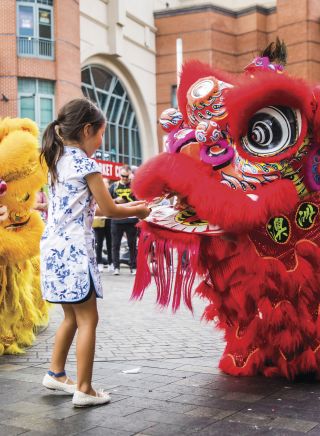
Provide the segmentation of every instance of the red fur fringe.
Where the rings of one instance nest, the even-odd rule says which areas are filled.
[[[212,224],[218,225],[227,231],[242,232],[265,223],[270,216],[291,211],[298,200],[298,196],[294,185],[288,180],[283,180],[256,188],[255,194],[259,196],[258,201],[253,201],[242,191],[235,191],[217,181],[211,167],[186,155],[162,153],[141,166],[136,174],[133,184],[134,191],[138,198],[143,198],[150,200],[167,192],[175,192],[185,199],[188,204],[195,207],[200,218],[207,220]]]
[[[207,278],[197,289],[197,293],[208,299],[209,303],[203,315],[206,321],[214,321],[217,326],[225,331],[226,348],[219,367],[228,374],[246,376],[261,373],[269,377],[279,375],[293,380],[298,374],[314,372],[320,377],[320,352],[316,354],[316,348],[320,342],[320,320],[318,304],[319,260],[318,252],[319,248],[309,241],[300,241],[297,245],[297,267],[293,270],[287,271],[282,262],[276,259],[266,259],[259,257],[246,237],[238,237],[233,246],[230,242],[215,238],[207,239],[201,243],[201,262],[205,262],[211,278]]]

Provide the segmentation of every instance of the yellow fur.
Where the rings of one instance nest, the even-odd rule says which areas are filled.
[[[43,223],[38,212],[32,210],[37,192],[46,180],[46,172],[39,163],[38,139],[38,129],[35,123],[28,119],[14,119],[6,118],[0,120],[0,178],[6,182],[8,187],[6,194],[0,197],[0,205],[6,206],[9,214],[8,218],[0,222],[0,354],[15,354],[23,352],[23,347],[29,346],[33,343],[37,329],[47,324],[48,318],[48,304],[42,300],[40,289],[39,268],[39,243],[43,228]],[[22,226],[15,228],[14,223]]]

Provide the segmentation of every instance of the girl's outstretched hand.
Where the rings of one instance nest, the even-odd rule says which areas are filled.
[[[128,203],[124,206],[129,207],[134,207],[135,209],[135,213],[138,218],[143,219],[150,215],[151,209],[146,205],[148,204],[144,201],[135,201],[133,202]]]
[[[146,201],[142,200],[138,200],[140,201],[134,201],[122,204],[121,205],[121,206],[128,207],[135,207],[141,205],[146,205]]]
[[[151,212],[151,210],[150,208],[146,206],[146,202],[144,205],[141,205],[137,206],[137,211],[136,216],[141,219],[147,218]]]
[[[150,210],[147,206],[145,201],[137,201],[120,204],[116,204],[111,196],[104,183],[102,177],[100,173],[94,173],[87,176],[86,178],[89,188],[95,199],[99,207],[96,214],[116,219],[121,219],[131,217],[137,217],[141,219],[146,218],[150,214]]]

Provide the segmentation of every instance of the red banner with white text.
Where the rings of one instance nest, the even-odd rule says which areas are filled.
[[[99,159],[95,159],[96,161],[99,165],[101,169],[103,177],[112,180],[117,180],[121,177],[119,175],[120,173],[120,169],[123,165],[122,163],[118,163]]]

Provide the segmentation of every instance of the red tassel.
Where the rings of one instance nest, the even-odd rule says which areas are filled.
[[[298,367],[300,371],[298,372],[305,373],[312,372],[316,371],[318,367],[316,358],[314,353],[310,347],[309,349],[305,351],[301,354],[297,360],[298,361],[296,366]]]
[[[137,264],[137,275],[136,275],[133,289],[131,299],[142,299],[145,290],[149,285],[151,281],[151,275],[149,267],[149,257],[151,249],[152,241],[151,235],[146,232],[141,233],[139,239],[138,245]]]
[[[151,280],[151,275],[149,267],[149,263],[151,260],[153,274],[157,289],[157,303],[163,306],[168,306],[171,300],[173,312],[178,309],[182,298],[187,307],[192,311],[192,305],[191,301],[193,284],[198,270],[199,247],[200,241],[198,235],[193,235],[173,232],[155,227],[145,222],[140,225],[141,229],[139,240],[137,264],[137,273],[131,298],[133,299],[142,298],[144,292]]]

